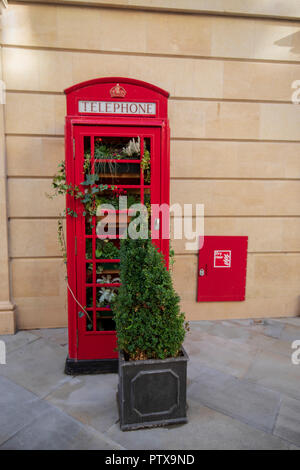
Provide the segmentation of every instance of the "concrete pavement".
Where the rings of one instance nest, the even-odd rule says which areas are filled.
[[[185,347],[190,357],[188,368],[188,424],[127,432],[120,431],[116,401],[117,374],[110,374],[72,377],[64,374],[64,364],[67,353],[67,330],[63,329],[20,331],[16,335],[0,337],[6,343],[7,365],[0,365],[0,449],[211,449],[300,449],[300,365],[293,365],[291,361],[291,341],[300,338],[300,318],[280,318],[282,319],[215,321],[191,322],[191,329],[186,338]]]

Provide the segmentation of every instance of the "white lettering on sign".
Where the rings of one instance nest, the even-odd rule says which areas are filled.
[[[156,115],[156,103],[144,102],[121,102],[113,101],[115,102],[107,101],[78,101],[78,111],[81,113],[108,114],[123,114],[146,115]]]
[[[214,267],[217,268],[230,268],[231,266],[231,250],[215,250],[214,253]]]

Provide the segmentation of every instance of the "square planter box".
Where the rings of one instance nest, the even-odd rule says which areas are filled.
[[[120,421],[120,426],[123,431],[147,427],[160,426],[187,422],[186,411],[186,388],[187,366],[188,357],[183,347],[181,356],[174,358],[169,358],[162,360],[157,359],[140,361],[126,361],[122,352],[119,353],[119,373],[118,398]]]

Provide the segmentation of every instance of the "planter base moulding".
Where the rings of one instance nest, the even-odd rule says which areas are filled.
[[[119,382],[117,396],[120,420],[120,428],[124,431],[150,427],[164,426],[174,424],[181,424],[187,422],[186,385],[187,367],[188,355],[182,347],[182,352],[180,356],[175,358],[168,358],[164,360],[154,359],[142,361],[126,361],[124,357],[123,353],[119,353]]]
[[[81,360],[71,359],[67,357],[65,365],[65,374],[70,375],[81,375],[94,374],[113,373],[117,373],[118,369],[118,359],[108,359],[86,360]]]

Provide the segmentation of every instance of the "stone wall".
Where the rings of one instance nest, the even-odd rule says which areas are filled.
[[[291,83],[300,78],[300,22],[276,18],[276,11],[271,12],[272,18],[255,17],[255,11],[248,17],[181,13],[135,9],[11,2],[2,13],[2,49],[3,79],[6,85],[5,125],[8,184],[9,248],[12,298],[17,307],[17,324],[20,329],[65,326],[67,321],[65,273],[57,243],[56,225],[58,213],[65,201],[50,201],[45,196],[58,163],[64,158],[64,131],[65,99],[63,89],[78,82],[102,76],[126,76],[150,82],[169,91],[171,95],[169,105],[171,133],[171,203],[205,203],[205,234],[210,235],[249,235],[249,249],[246,294],[246,302],[196,303],[197,254],[184,251],[184,241],[173,241],[176,254],[174,273],[175,286],[182,298],[182,308],[189,319],[211,319],[271,316],[289,316],[299,314],[300,258],[300,106],[291,103]],[[289,16],[282,12],[278,6],[278,16]],[[185,2],[177,1],[178,9]]]

